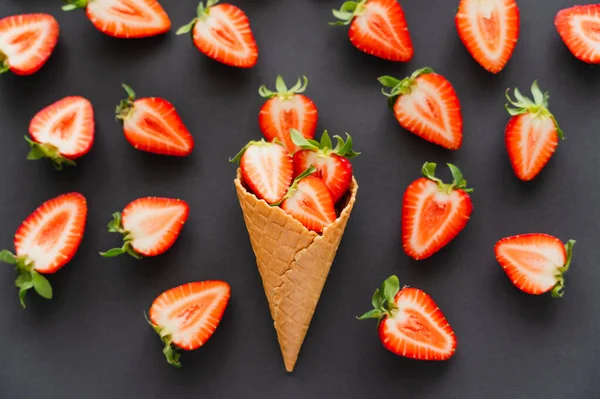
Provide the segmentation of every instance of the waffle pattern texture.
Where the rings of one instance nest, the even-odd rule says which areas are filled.
[[[321,235],[306,229],[302,224],[278,207],[273,207],[246,190],[242,183],[239,169],[234,182],[248,232],[269,305],[287,372],[293,371],[303,342],[345,229],[349,217],[355,203],[358,187],[357,182],[353,179],[346,205],[335,222],[326,228]]]

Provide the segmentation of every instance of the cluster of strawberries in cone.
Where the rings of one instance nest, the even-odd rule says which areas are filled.
[[[357,187],[350,161],[355,155],[351,137],[331,136],[326,132],[316,141],[317,108],[303,93],[308,83],[305,77],[289,89],[281,77],[277,77],[275,92],[262,86],[258,92],[267,99],[259,114],[259,127],[267,140],[249,142],[233,160],[241,163],[236,187],[269,303],[287,371],[292,371],[355,200]],[[44,275],[55,273],[74,257],[83,236],[88,210],[85,196],[71,192],[46,201],[21,224],[14,237],[15,252],[1,251],[0,260],[16,267],[20,301],[25,307],[25,294],[32,289],[49,300],[53,290]],[[417,288],[401,287],[397,277],[392,275],[372,295],[373,308],[359,319],[377,318],[378,333],[385,347],[394,353],[416,359],[445,360],[453,355],[457,345],[454,332],[431,297]],[[405,252],[416,260],[428,258],[450,243],[465,227],[474,209],[466,182],[457,166],[448,165],[454,181],[445,183],[435,175],[436,164],[428,162],[422,168],[423,176],[408,186],[402,200],[402,242]],[[389,104],[401,126],[422,138],[452,151],[462,147],[462,113],[457,93],[446,78],[425,67],[406,78],[379,77]],[[180,366],[178,349],[191,350],[202,346],[217,328],[230,296],[230,286],[222,280],[187,283],[162,293],[150,307],[149,322],[165,344],[163,352],[170,364]],[[531,99],[515,90],[506,107],[511,117],[504,134],[508,155],[516,175],[523,180],[535,179],[551,158],[563,134],[548,107],[548,96],[533,82]],[[502,239],[495,245],[495,256],[513,283],[522,291],[537,295],[549,292],[557,298],[563,295],[565,274],[570,266],[574,241],[563,242],[547,234],[525,234]],[[58,170],[89,152],[95,139],[93,106],[85,97],[69,96],[43,109],[32,119],[27,140],[31,148],[28,159],[48,158]],[[102,253],[107,258],[127,253],[136,258],[161,255],[174,244],[188,218],[189,205],[183,200],[145,196],[129,203],[108,225],[109,231],[123,234],[123,245]],[[455,20],[459,37],[473,58],[489,72],[499,73],[510,60],[519,36],[519,10],[515,0],[494,1],[460,0]],[[396,0],[347,1],[332,14],[339,20],[333,25],[349,25],[349,41],[361,51],[386,60],[408,62],[414,51],[403,9]],[[196,17],[176,34],[191,34],[194,45],[206,56],[232,67],[251,68],[258,62],[258,49],[246,14],[236,6],[211,0],[198,5]],[[136,149],[162,155],[187,156],[193,151],[195,141],[170,102],[154,97],[136,99],[132,89],[124,85],[128,97],[117,106],[117,118],[123,122],[124,136]],[[18,75],[32,75],[46,63],[58,42],[59,24],[48,14],[23,14],[0,19],[0,73],[10,71]],[[138,38],[166,34],[172,22],[157,0],[67,0],[66,11],[82,8],[94,26],[104,34],[117,38]],[[554,20],[558,33],[574,56],[587,63],[600,64],[600,5],[570,7],[559,12]]]

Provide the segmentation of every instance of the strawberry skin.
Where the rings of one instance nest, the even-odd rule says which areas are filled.
[[[167,251],[176,241],[189,215],[189,206],[185,201],[177,199],[154,197],[144,197],[133,201],[126,206],[122,213],[117,212],[113,214],[113,219],[108,225],[109,232],[116,232],[124,235],[124,245],[120,248],[116,248],[100,254],[105,257],[112,257],[127,253],[138,259],[144,256],[157,256]]]
[[[555,26],[561,38],[572,54],[581,61],[592,64],[596,64],[600,63],[600,38],[597,33],[600,29],[600,4],[590,4],[588,5],[579,5],[559,11],[555,18]]]
[[[556,120],[548,109],[548,94],[541,92],[535,80],[532,87],[533,100],[522,95],[519,90],[515,88],[515,101],[509,96],[508,91],[506,96],[509,103],[505,106],[510,115],[512,115],[505,132],[505,141],[510,161],[514,171],[518,178],[524,181],[529,181],[536,177],[549,161],[556,150],[559,138],[564,139],[564,135]]]
[[[455,21],[460,39],[474,59],[483,67],[490,72],[497,73],[503,69],[513,54],[519,35],[519,28],[520,16],[519,9],[515,0],[461,0],[456,15]]]
[[[15,254],[5,250],[0,253],[0,261],[15,265],[16,269],[19,274],[15,285],[20,289],[19,294],[22,306],[25,307],[24,297],[27,291],[32,288],[40,295],[47,299],[52,299],[52,289],[49,283],[42,275],[55,273],[71,260],[79,247],[85,228],[87,213],[87,202],[83,195],[75,192],[58,196],[45,202],[26,218],[17,231],[14,238]]]
[[[67,4],[61,8],[65,11],[69,11],[85,7],[85,11],[88,18],[99,31],[109,36],[123,39],[144,38],[163,34],[169,31],[171,27],[171,22],[167,14],[157,0],[66,0]]]
[[[324,229],[335,221],[337,217],[335,210],[335,206],[328,188],[322,180],[315,176],[301,174],[295,181],[281,204],[281,208],[287,213],[304,225],[308,230],[313,231],[319,234],[323,233]],[[313,167],[306,172],[309,174],[315,172]]]
[[[171,103],[163,99],[154,97],[135,99],[135,93],[129,86],[122,84],[128,95],[128,99],[122,100],[117,109],[117,119],[123,120],[124,133],[126,138],[133,147],[139,150],[161,155],[177,156],[181,157],[190,155],[194,147],[194,141],[192,136]]]
[[[0,19],[0,74],[9,70],[18,75],[30,75],[38,71],[46,62],[52,53],[57,43],[59,35],[59,25],[55,18],[51,15],[39,13],[40,14],[24,14],[11,16]]]
[[[364,0],[360,1],[346,1],[339,10],[333,10],[333,15],[340,20],[330,25],[350,25],[349,32],[349,39],[354,46],[365,53],[384,59],[392,61],[407,62],[412,59],[414,51],[403,9],[397,0]]]
[[[498,261],[513,284],[526,293],[536,295],[540,295],[551,291],[553,297],[559,298],[563,296],[565,283],[563,275],[568,271],[572,258],[572,252],[575,241],[571,240],[564,244],[557,238],[546,234],[534,233],[513,236],[502,239],[495,245],[495,254]]]
[[[456,150],[460,148],[462,143],[462,132],[463,122],[459,99],[454,89],[449,81],[429,68],[424,68],[414,72],[410,77],[400,80],[390,76],[383,76],[377,79],[383,86],[389,88],[389,91],[381,90],[388,99],[388,105],[392,108],[397,120],[403,128],[430,142],[451,150]]]
[[[91,149],[94,139],[94,115],[92,105],[87,99],[77,96],[70,96],[62,99],[46,107],[36,114],[30,124],[29,133],[33,141],[26,137],[25,138],[32,148],[27,159],[38,159],[45,157],[51,160],[56,169],[61,169],[63,164],[74,165],[72,161],[86,154]]]
[[[447,360],[453,356],[456,350],[457,342],[455,334],[442,312],[430,296],[421,290],[405,286],[401,290],[397,276],[390,276],[375,293],[372,299],[373,309],[361,316],[359,320],[373,318],[378,319],[378,334],[382,343],[386,349],[397,355],[418,360],[429,360],[440,361]]]
[[[283,198],[287,193],[293,178],[293,164],[289,154],[282,145],[274,143],[268,143],[263,140],[259,141],[252,141],[245,146],[234,158],[230,159],[231,163],[239,162],[243,181],[254,194],[260,199],[264,200],[271,205],[280,203]]]
[[[448,164],[454,179],[453,184],[445,184],[435,176],[436,163],[424,163],[422,170],[424,177],[416,180],[405,191],[402,204],[402,239],[405,252],[415,260],[420,260],[428,258],[452,241],[465,227],[472,212],[472,203],[469,194],[472,190],[467,188],[461,172],[453,164]]]
[[[258,49],[251,29],[249,20],[244,12],[236,6],[229,4],[217,4],[219,0],[207,0],[206,6],[200,1],[197,11],[197,17],[177,31],[178,35],[185,34],[191,32],[194,44],[199,51],[211,58],[226,65],[242,68],[251,68],[256,64],[258,57]]]
[[[348,139],[345,141],[339,136],[333,136],[337,141],[337,146],[334,148],[326,130],[323,134],[320,142],[305,139],[297,130],[292,129],[290,135],[293,143],[302,149],[294,154],[293,158],[294,168],[294,176],[299,176],[312,166],[316,169],[314,176],[318,177],[323,180],[330,192],[333,201],[336,203],[348,192],[352,181],[353,173],[353,169],[349,159],[360,155],[360,153],[354,152],[352,148],[353,143],[350,135],[346,133]]]
[[[278,140],[283,144],[290,154],[294,153],[299,149],[292,141],[290,135],[290,129],[295,129],[301,132],[302,136],[307,139],[312,139],[315,134],[318,117],[317,109],[314,103],[307,97],[302,94],[306,89],[308,82],[306,76],[303,76],[303,84],[299,78],[294,86],[288,89],[286,84],[281,76],[277,76],[276,83],[276,91],[271,91],[264,85],[259,88],[259,94],[263,97],[268,99],[261,108],[259,115],[259,126],[262,133],[268,141]]]
[[[159,335],[165,346],[163,351],[168,363],[176,367],[181,367],[179,349],[188,351],[197,349],[205,344],[208,339],[213,335],[221,320],[230,298],[230,286],[224,281],[203,281],[184,284],[162,293],[152,304],[149,314],[149,323]]]

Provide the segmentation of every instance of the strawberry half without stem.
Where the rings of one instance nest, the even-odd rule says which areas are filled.
[[[376,290],[372,298],[373,309],[362,315],[357,319],[362,320],[374,318],[378,320],[378,335],[385,348],[397,355],[418,360],[431,360],[442,361],[451,358],[456,350],[457,342],[455,334],[442,312],[430,296],[421,290],[405,286],[401,290],[397,276],[393,275],[383,282],[382,286]]]
[[[564,275],[569,269],[572,258],[572,253],[575,240],[570,240],[564,245],[558,238],[545,234],[536,233],[511,236],[498,241],[495,247],[495,254],[498,261],[513,284],[521,290],[529,294],[540,295],[550,291],[553,298],[561,298],[564,293]]]
[[[413,57],[414,51],[403,9],[397,0],[364,0],[360,1],[345,1],[339,10],[332,10],[334,16],[340,20],[329,24],[336,26],[350,24],[349,37],[352,44],[361,51],[374,56],[391,61],[408,62]]]
[[[474,59],[483,67],[490,72],[497,73],[501,71],[510,59],[516,46],[519,35],[519,22],[520,16],[519,9],[515,0],[461,0],[456,14],[455,21],[460,39]]]
[[[528,181],[536,177],[548,162],[554,153],[558,144],[558,139],[564,139],[564,135],[555,118],[548,109],[548,93],[542,93],[536,81],[534,81],[531,88],[533,100],[522,95],[518,89],[514,90],[515,101],[509,96],[509,88],[506,93],[506,97],[509,103],[505,106],[508,112],[512,116],[506,128],[505,139],[507,149],[511,164],[516,174],[521,180]]]
[[[194,148],[194,141],[192,136],[189,132],[172,104],[164,99],[154,97],[135,99],[135,93],[129,86],[122,84],[128,95],[128,98],[120,102],[116,109],[116,118],[123,121],[124,133],[126,138],[132,146],[139,150],[161,155],[178,156],[189,156]]]
[[[61,8],[65,11],[72,11],[80,8],[84,9],[88,18],[99,31],[111,37],[127,39],[142,38],[163,34],[169,31],[171,27],[171,22],[167,14],[157,0],[64,0],[68,3]]]
[[[57,43],[59,35],[59,25],[55,18],[48,14],[37,13],[39,14],[24,14],[11,16],[0,19],[0,74],[10,71],[18,75],[30,75],[38,71],[46,62],[52,53]]]
[[[249,142],[230,162],[235,163],[239,162],[243,181],[258,198],[263,200],[272,205],[280,203],[283,198],[287,193],[293,178],[293,163],[289,153],[280,143],[270,143],[263,140]]]
[[[22,307],[26,308],[25,299],[27,291],[33,288],[40,296],[46,299],[51,299],[53,294],[52,286],[43,275],[55,273],[73,258],[80,244],[85,228],[87,213],[87,205],[85,197],[78,193],[70,193],[58,196],[45,202],[26,218],[17,231],[14,238],[15,254],[7,250],[0,251],[0,261],[14,265],[18,274],[15,284],[19,289],[19,296]]]
[[[105,257],[113,257],[127,253],[137,259],[147,256],[157,256],[168,250],[176,241],[189,215],[189,206],[185,201],[177,199],[154,197],[144,197],[133,201],[126,206],[122,213],[117,212],[113,214],[113,219],[108,225],[108,231],[123,234],[124,242],[122,248],[114,248],[100,254]]]
[[[295,85],[288,89],[282,77],[279,75],[276,79],[276,92],[271,91],[263,84],[258,91],[261,96],[268,99],[261,108],[259,115],[259,126],[261,131],[268,141],[272,141],[276,139],[282,142],[291,155],[299,149],[292,141],[289,134],[290,129],[295,129],[301,132],[302,136],[308,139],[312,139],[315,134],[317,124],[318,114],[315,104],[308,98],[302,94],[306,89],[308,82],[307,76],[303,76],[303,83],[299,78]]]
[[[352,166],[349,160],[361,154],[352,150],[352,137],[346,132],[347,140],[345,141],[339,136],[332,136],[337,140],[337,144],[334,149],[331,140],[326,130],[322,135],[320,142],[305,139],[297,130],[291,129],[290,133],[292,141],[302,149],[294,154],[293,159],[295,176],[299,175],[311,166],[316,168],[315,175],[323,180],[330,192],[333,202],[337,203],[349,189],[352,181],[353,171]]]
[[[309,230],[322,235],[324,229],[335,221],[337,217],[334,203],[329,190],[321,178],[312,175],[316,170],[312,165],[305,171],[296,178],[280,205],[283,210],[297,220]]]
[[[382,76],[377,79],[388,91],[382,88],[382,92],[388,99],[388,105],[393,111],[398,121],[402,127],[428,141],[451,150],[458,150],[462,143],[462,131],[463,123],[459,99],[454,89],[449,81],[429,68],[424,68],[416,71],[409,77],[400,80],[390,76]]]
[[[450,184],[445,184],[439,179],[435,177],[436,163],[426,162],[422,168],[423,177],[413,182],[406,190],[403,197],[402,210],[402,239],[405,252],[415,260],[421,260],[429,257],[452,241],[465,227],[472,212],[472,203],[469,194],[473,189],[467,188],[467,183],[459,169],[451,164],[447,164],[452,174],[454,181]]]
[[[230,286],[222,281],[204,281],[184,284],[164,292],[152,303],[149,314],[149,323],[160,337],[164,345],[163,353],[168,363],[178,368],[181,367],[179,350],[191,351],[203,346],[213,334],[220,322],[230,297]]]
[[[258,50],[255,39],[252,33],[249,20],[244,12],[239,8],[230,4],[217,4],[219,0],[207,0],[206,5],[200,2],[197,9],[197,17],[177,31],[177,35],[192,33],[193,42],[199,51],[211,58],[226,65],[242,68],[251,68],[256,64],[258,57]]]
[[[58,101],[46,107],[36,114],[30,124],[29,133],[32,138],[24,137],[31,149],[26,159],[33,160],[44,158],[50,159],[55,169],[61,170],[64,165],[75,166],[74,160],[86,154],[91,149],[94,139],[94,115],[92,105],[87,99],[77,96],[71,96]]]
[[[561,38],[569,50],[575,57],[584,62],[592,64],[596,64],[600,63],[600,38],[598,34],[600,30],[600,4],[590,4],[586,5],[579,5],[559,11],[555,18],[555,26]]]

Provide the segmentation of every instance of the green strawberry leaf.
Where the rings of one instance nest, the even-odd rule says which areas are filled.
[[[33,287],[37,293],[41,296],[46,299],[52,299],[53,293],[52,287],[47,279],[42,275],[35,271],[31,271]]]

